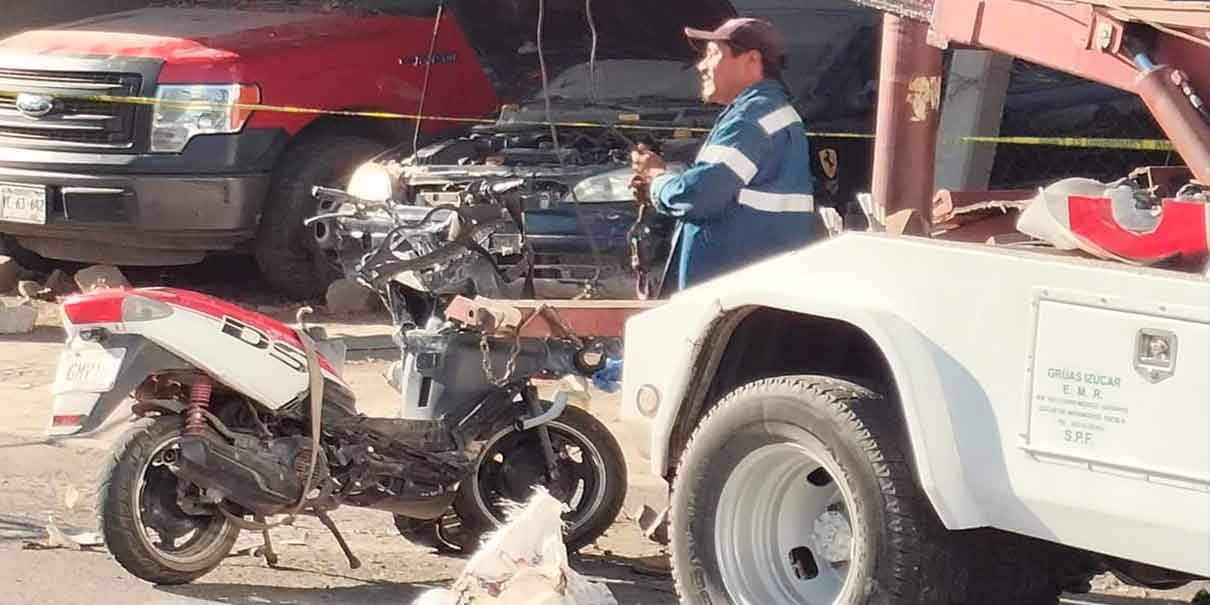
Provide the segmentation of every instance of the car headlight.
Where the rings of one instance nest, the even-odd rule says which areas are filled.
[[[634,173],[631,169],[627,168],[612,171],[592,176],[580,181],[573,189],[576,201],[583,202],[617,202],[634,201],[635,197],[630,185]]]
[[[226,84],[222,85],[160,85],[157,89],[156,98],[159,103],[155,106],[151,136],[151,152],[176,153],[184,149],[194,136],[209,134],[226,134],[239,132],[252,114],[252,110],[237,106],[260,103],[260,91],[258,86],[251,84]]]
[[[381,164],[370,162],[362,165],[355,171],[351,178],[346,191],[350,196],[371,202],[385,202],[391,199],[393,194],[393,178],[389,171]]]

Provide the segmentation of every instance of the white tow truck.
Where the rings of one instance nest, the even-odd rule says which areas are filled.
[[[648,430],[650,467],[670,485],[669,533],[673,574],[682,603],[761,605],[839,603],[1054,604],[1061,593],[1087,591],[1090,577],[1108,570],[1129,583],[1165,590],[1210,576],[1210,281],[1204,269],[1124,262],[1094,238],[1080,237],[1077,211],[1099,206],[1109,225],[1134,243],[1162,231],[1158,225],[1184,211],[1181,232],[1210,239],[1210,190],[1196,145],[1171,129],[1173,118],[1141,92],[1198,178],[1169,196],[1147,185],[1064,182],[1037,192],[1012,228],[1049,237],[1008,246],[851,231],[687,290],[626,321],[623,416]],[[1138,15],[1155,15],[1172,29],[1210,15],[1207,3],[1135,2],[1126,14],[1103,2],[917,1],[932,8],[931,36],[957,31],[944,10],[981,15],[962,43],[995,47],[986,34],[992,19],[1088,9],[1073,27],[1108,33],[1116,45],[1081,47],[1083,53],[1125,53],[1123,40],[1152,27]],[[1151,49],[1171,62],[1180,57],[1161,36]],[[1140,82],[1157,67],[1137,57]],[[1153,222],[1141,226],[1127,217],[1137,210]],[[1197,85],[1210,71],[1191,64]],[[1001,36],[999,49],[1011,52],[1012,41]]]

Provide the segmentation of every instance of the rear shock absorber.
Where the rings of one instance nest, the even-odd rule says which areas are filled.
[[[207,424],[205,414],[209,407],[214,386],[208,377],[202,377],[191,387],[190,396],[190,402],[185,414],[185,434],[199,434],[205,431]]]

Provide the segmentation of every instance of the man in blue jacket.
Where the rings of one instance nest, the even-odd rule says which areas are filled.
[[[780,75],[787,61],[784,39],[770,23],[759,19],[739,18],[727,21],[714,31],[686,29],[686,35],[703,49],[703,57],[697,66],[702,78],[702,95],[705,102],[726,105],[692,166],[680,173],[669,172],[662,158],[641,144],[631,157],[638,186],[646,186],[655,211],[677,218],[679,228],[664,290],[673,283],[681,290],[776,254],[804,246],[824,232],[814,206],[809,144],[802,120],[790,102]]]

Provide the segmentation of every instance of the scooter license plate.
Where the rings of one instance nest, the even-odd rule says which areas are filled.
[[[114,387],[126,352],[125,348],[68,350],[61,353],[52,392],[57,394],[77,392],[98,393],[108,392]]]

